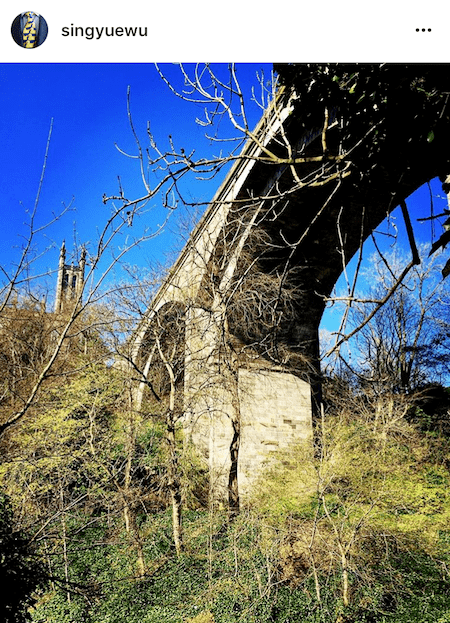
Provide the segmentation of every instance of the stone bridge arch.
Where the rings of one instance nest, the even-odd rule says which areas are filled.
[[[450,167],[450,119],[447,107],[448,95],[433,126],[432,139],[426,127],[411,128],[402,123],[402,110],[393,110],[389,134],[376,165],[369,170],[352,152],[340,160],[342,126],[345,112],[333,111],[322,126],[306,127],[295,114],[296,95],[289,92],[275,101],[262,118],[255,132],[229,173],[154,300],[146,318],[135,337],[134,353],[137,358],[150,322],[159,309],[174,301],[186,309],[184,375],[185,420],[187,433],[208,462],[213,478],[229,489],[233,473],[244,493],[260,468],[277,449],[286,448],[311,434],[313,409],[319,375],[318,354],[318,330],[326,301],[343,269],[366,238],[397,207],[425,183],[439,176],[447,192]],[[279,291],[291,296],[287,314],[274,314],[271,327],[258,312],[239,324],[239,293],[245,295],[250,273],[261,287],[253,299],[262,305],[268,281]],[[281,156],[286,137],[293,154],[291,160]],[[377,140],[369,127],[360,143]],[[281,158],[268,162],[265,154],[267,150]],[[356,140],[355,153],[361,147]]]

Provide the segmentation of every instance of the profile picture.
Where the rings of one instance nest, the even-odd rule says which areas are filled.
[[[26,48],[35,48],[41,45],[46,40],[48,32],[48,28],[47,23],[43,16],[33,11],[25,11],[17,16],[14,20],[11,27],[11,33],[14,40],[19,46]]]

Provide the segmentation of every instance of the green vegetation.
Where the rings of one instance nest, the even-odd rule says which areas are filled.
[[[406,395],[386,395],[373,400],[333,380],[327,386],[328,407],[316,429],[316,446],[300,446],[280,459],[256,484],[253,496],[230,522],[227,510],[217,503],[208,503],[208,490],[202,465],[191,448],[183,449],[181,437],[177,435],[183,508],[183,551],[177,553],[173,540],[171,504],[166,472],[169,455],[164,430],[164,406],[148,402],[139,415],[127,410],[127,385],[120,371],[77,355],[77,373],[67,377],[64,393],[50,388],[39,404],[46,404],[5,440],[0,485],[12,500],[2,497],[2,564],[15,579],[19,600],[11,603],[16,617],[4,620],[22,621],[34,599],[29,615],[34,623],[154,623],[162,621],[181,623],[395,622],[442,623],[450,620],[450,534],[449,455],[447,435],[429,425],[424,428],[424,409],[414,408]],[[12,524],[12,508],[15,512],[15,526],[29,535],[28,541],[18,537]],[[38,556],[30,558],[30,542]]]

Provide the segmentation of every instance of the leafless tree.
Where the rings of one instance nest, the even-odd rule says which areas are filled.
[[[412,257],[371,312],[371,318],[391,299],[406,276],[420,261],[406,201],[406,190],[413,187],[414,179],[402,185],[408,166],[403,173],[394,166],[395,191],[381,193],[383,179],[382,161],[391,158],[399,135],[398,149],[409,145],[408,135],[388,133],[404,95],[414,91],[414,105],[426,111],[420,123],[409,129],[413,141],[437,144],[437,134],[424,133],[431,118],[442,125],[448,114],[446,90],[431,70],[417,76],[410,67],[400,82],[406,86],[401,94],[392,78],[394,70],[383,65],[367,67],[307,66],[301,80],[293,80],[294,88],[280,84],[274,73],[268,84],[261,77],[259,98],[245,95],[235,65],[217,69],[208,64],[180,66],[180,84],[166,76],[162,67],[155,67],[168,88],[188,105],[203,106],[205,115],[196,121],[204,128],[209,141],[227,148],[227,152],[201,157],[170,135],[165,144],[158,143],[148,124],[145,140],[134,125],[130,97],[128,93],[128,115],[136,146],[134,157],[140,168],[143,190],[141,197],[130,198],[122,187],[115,197],[104,197],[105,202],[118,199],[128,212],[161,194],[163,205],[170,208],[191,203],[184,191],[190,178],[213,178],[229,167],[229,179],[252,179],[248,188],[222,187],[213,199],[190,244],[201,249],[192,283],[197,276],[196,295],[183,302],[187,310],[201,309],[215,335],[216,360],[229,369],[230,379],[237,378],[238,358],[252,354],[288,368],[311,381],[315,402],[320,403],[317,324],[340,268],[344,271],[353,253],[360,253],[358,265],[345,297],[346,307],[333,351],[335,352],[371,320],[366,317],[360,325],[347,332],[346,325],[352,306],[357,302],[356,285],[363,259],[362,244],[381,218],[377,200],[386,201],[384,215],[400,204]],[[230,452],[232,466],[237,464],[239,452],[240,420],[238,400],[229,397],[233,440]],[[361,192],[365,202],[355,223],[349,223],[341,200],[344,187],[352,200]],[[291,231],[288,225],[298,200],[306,215],[300,229]],[[262,115],[255,128],[250,124],[249,104],[257,104]],[[231,494],[234,466],[230,473],[230,508],[239,497]],[[322,250],[321,237],[328,239],[329,258]],[[147,318],[158,308],[158,294]],[[445,238],[438,239],[436,248],[445,244]],[[439,85],[427,91],[428,81]],[[368,188],[360,192],[361,179]]]
[[[14,328],[22,321],[26,322],[25,316],[32,317],[41,327],[45,327],[52,339],[47,340],[45,352],[41,349],[38,359],[34,359],[34,366],[27,378],[28,382],[22,393],[16,394],[8,409],[4,410],[3,419],[0,425],[0,436],[22,420],[36,401],[40,391],[47,381],[55,375],[58,362],[67,344],[82,331],[88,330],[86,323],[91,308],[100,304],[105,295],[106,285],[116,267],[120,264],[131,249],[151,239],[161,231],[164,223],[151,231],[145,227],[133,236],[129,235],[127,210],[112,203],[110,212],[100,230],[98,239],[87,251],[87,272],[82,288],[77,290],[76,295],[62,313],[54,315],[47,313],[45,302],[37,301],[33,304],[33,294],[28,294],[23,306],[16,294],[22,291],[32,290],[31,282],[39,277],[30,273],[30,265],[37,258],[33,253],[33,245],[38,234],[42,232],[42,227],[35,227],[35,221],[47,160],[46,152],[41,178],[34,207],[29,222],[29,232],[19,258],[12,270],[2,267],[2,272],[4,276],[3,295],[0,306],[0,319],[3,333],[14,334]],[[127,233],[125,244],[120,248],[118,243],[125,229]],[[137,222],[141,211],[141,207],[136,207],[132,210]],[[45,227],[50,227],[53,222],[62,218],[61,214],[52,219]],[[102,321],[94,314],[91,319],[98,326]],[[23,309],[31,304],[34,309]]]
[[[371,286],[357,294],[350,316],[351,325],[359,329],[349,347],[353,362],[341,351],[340,360],[349,369],[353,369],[356,375],[367,384],[371,385],[374,393],[411,393],[428,383],[441,381],[448,372],[446,361],[449,344],[447,334],[448,284],[441,276],[443,264],[439,256],[428,258],[429,244],[419,248],[421,262],[399,283],[399,277],[406,262],[397,248],[384,256],[375,255],[366,270]],[[391,295],[377,314],[372,314],[391,291]]]

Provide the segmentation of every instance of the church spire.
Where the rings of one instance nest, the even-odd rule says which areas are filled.
[[[80,259],[78,266],[74,266],[73,261],[70,265],[66,263],[66,252],[65,241],[63,241],[60,251],[55,302],[55,313],[59,313],[65,310],[79,298],[83,290],[84,282],[84,276],[86,260],[86,251],[83,246]]]

